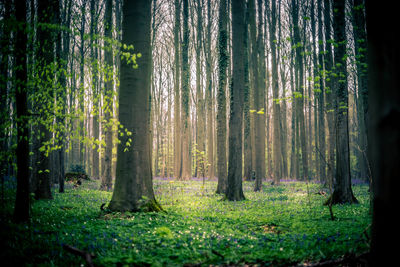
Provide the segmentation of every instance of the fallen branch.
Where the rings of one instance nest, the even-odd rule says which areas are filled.
[[[90,267],[94,267],[94,265],[92,259],[96,257],[95,255],[79,249],[65,244],[63,244],[62,247],[67,251],[75,255],[82,257]]]
[[[211,252],[216,255],[222,258],[223,260],[224,258],[224,256],[220,253],[217,251],[213,249],[212,248]]]
[[[369,254],[368,252],[357,256],[352,254],[339,259],[320,262],[312,264],[308,263],[309,264],[298,265],[298,267],[302,266],[313,267],[327,267],[348,266],[367,266],[369,261]]]

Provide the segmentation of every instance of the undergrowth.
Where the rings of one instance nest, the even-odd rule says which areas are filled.
[[[102,203],[109,203],[112,193],[96,190],[98,186],[97,181],[84,181],[82,186],[75,188],[68,186],[64,194],[53,192],[54,199],[35,201],[32,205],[32,214],[31,223],[24,225],[14,225],[11,221],[11,217],[15,193],[15,181],[10,179],[5,182],[1,219],[0,250],[1,262],[16,266],[78,266],[86,263],[83,258],[73,255],[62,248],[63,243],[95,255],[93,262],[96,266],[182,266],[237,265],[254,264],[278,266],[285,266],[308,262],[314,262],[338,258],[344,255],[363,253],[368,250],[368,237],[371,218],[369,211],[369,195],[367,185],[354,185],[353,191],[360,203],[355,205],[339,205],[332,207],[336,220],[331,220],[328,208],[322,204],[327,197],[320,193],[323,186],[312,182],[308,186],[303,182],[283,182],[279,185],[270,186],[265,181],[262,192],[253,192],[253,182],[244,182],[245,201],[235,202],[222,201],[222,195],[215,195],[216,181],[185,181],[176,181],[165,179],[154,179],[154,188],[157,199],[165,211],[157,213],[107,213],[99,209]]]

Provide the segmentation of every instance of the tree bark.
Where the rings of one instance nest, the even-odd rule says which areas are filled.
[[[181,25],[181,18],[180,20],[181,11],[180,0],[175,0],[175,15],[174,38],[174,46],[175,50],[174,55],[175,64],[174,77],[174,174],[175,178],[180,179],[182,175],[182,158],[181,135],[181,111],[180,104],[181,106],[180,97],[180,42],[179,38]]]
[[[227,0],[221,0],[219,10],[219,18],[218,53],[219,51],[218,70],[219,76],[217,101],[218,105],[217,120],[217,154],[218,180],[217,193],[224,193],[226,190],[227,169],[226,148],[226,95],[227,67],[229,58],[227,52],[228,39],[227,30]]]
[[[112,158],[113,136],[113,74],[114,70],[113,63],[113,54],[112,50],[106,49],[104,56],[105,63],[107,71],[106,76],[107,76],[105,84],[104,97],[104,118],[105,146],[103,173],[102,173],[100,189],[108,191],[112,189]],[[104,32],[105,38],[110,39],[112,38],[112,18],[113,0],[106,0],[105,17],[105,21],[104,25],[105,33]]]
[[[39,110],[45,108],[48,110],[52,110],[54,103],[54,84],[54,74],[50,71],[46,71],[54,61],[54,46],[55,36],[51,29],[45,27],[38,27],[37,34],[37,38],[39,41],[38,58],[38,64],[42,69],[39,71],[44,71],[44,76],[40,82],[40,88],[47,97],[38,103]],[[38,171],[36,180],[37,184],[35,194],[35,199],[52,199],[51,187],[52,183],[52,177],[53,173],[50,172],[51,168],[50,155],[52,148],[45,146],[45,142],[49,142],[52,138],[49,127],[47,124],[53,121],[53,117],[49,112],[40,117],[39,127],[40,145],[45,149],[40,149],[38,153]],[[59,7],[57,0],[40,0],[38,3],[38,23],[48,24],[49,23],[54,23],[54,10]]]
[[[305,125],[304,112],[304,100],[305,96],[304,91],[303,74],[304,76],[303,55],[302,57],[303,46],[304,46],[300,37],[299,20],[299,4],[297,0],[292,0],[292,16],[294,28],[294,43],[296,47],[295,51],[296,77],[297,77],[296,82],[297,93],[295,97],[296,105],[296,114],[298,119],[300,136],[301,153],[302,163],[302,173],[300,177],[302,179],[307,179],[309,174],[308,163],[308,151],[306,141]]]
[[[109,207],[112,211],[137,211],[141,210],[152,211],[159,211],[161,208],[155,199],[152,181],[151,159],[150,152],[151,147],[150,132],[150,76],[151,38],[150,34],[151,26],[151,1],[143,0],[135,1],[124,1],[123,8],[122,43],[129,45],[134,44],[136,53],[141,53],[141,57],[137,59],[138,68],[134,70],[133,66],[125,61],[121,62],[119,105],[119,115],[120,121],[129,134],[124,134],[118,147],[117,158],[117,169],[115,187]],[[131,146],[126,146],[128,141]],[[130,29],[136,29],[134,32]]]
[[[242,136],[243,115],[244,91],[244,65],[243,58],[245,49],[243,40],[246,28],[244,23],[245,11],[245,1],[243,0],[232,1],[232,39],[233,45],[232,49],[233,67],[232,79],[231,96],[230,104],[231,108],[229,124],[229,154],[228,181],[226,195],[227,199],[231,201],[237,201],[245,199],[242,186]]]
[[[400,104],[399,74],[399,66],[400,56],[397,37],[399,33],[399,29],[397,25],[398,15],[397,9],[390,8],[378,1],[367,0],[366,5],[366,14],[368,49],[368,88],[370,112],[368,117],[369,121],[368,142],[370,161],[372,165],[373,189],[373,210],[371,244],[371,266],[395,266],[398,262],[398,247],[393,245],[399,235],[398,220],[394,219],[398,209],[398,189],[400,185],[398,177],[400,170],[399,160],[400,156]]]
[[[17,165],[17,188],[14,212],[14,221],[18,223],[28,222],[30,214],[29,187],[29,145],[28,136],[29,138],[28,123],[27,90],[26,91],[27,81],[27,66],[26,62],[27,56],[27,36],[25,30],[20,30],[16,32],[15,46],[15,63],[17,67],[15,71],[16,84],[15,93],[17,113],[17,147],[16,151]],[[27,13],[25,0],[17,0],[16,3],[15,17],[19,24],[21,22],[21,29],[26,29],[26,13]]]
[[[190,114],[190,102],[189,98],[190,90],[189,88],[190,86],[189,53],[189,29],[188,25],[189,15],[189,7],[188,0],[183,0],[183,39],[181,52],[182,60],[182,70],[181,89],[182,95],[181,99],[182,103],[182,157],[181,161],[182,163],[182,179],[186,179],[190,178],[191,174],[190,165],[190,152],[189,148],[190,136],[190,122],[189,118]]]
[[[335,57],[334,55],[337,75],[336,83],[337,105],[335,105],[336,123],[336,163],[337,169],[335,177],[334,190],[331,196],[326,202],[326,204],[358,203],[352,191],[351,185],[350,164],[349,136],[348,123],[348,102],[347,79],[347,75],[345,55],[346,45],[345,20],[345,0],[336,0],[334,3],[334,35],[336,44],[335,47]]]

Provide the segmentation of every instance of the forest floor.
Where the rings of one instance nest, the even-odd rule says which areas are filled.
[[[11,222],[11,217],[15,194],[16,184],[14,179],[6,179],[4,186],[3,203],[1,208],[0,229],[0,258],[2,266],[82,266],[86,265],[103,266],[308,266],[312,263],[317,263],[365,253],[369,250],[369,226],[371,222],[368,187],[364,184],[353,184],[354,194],[361,204],[332,206],[335,220],[331,220],[329,209],[323,203],[328,194],[320,194],[324,189],[321,184],[290,181],[284,181],[279,185],[272,186],[269,182],[264,182],[262,192],[253,192],[254,182],[244,182],[245,201],[235,202],[222,201],[222,195],[215,195],[216,181],[194,179],[187,181],[178,181],[156,178],[153,183],[157,199],[165,211],[157,213],[108,213],[101,210],[99,206],[110,201],[112,193],[97,190],[99,181],[84,181],[81,186],[75,188],[68,183],[64,194],[53,192],[54,199],[35,201],[32,205],[32,216],[30,224],[16,225]]]

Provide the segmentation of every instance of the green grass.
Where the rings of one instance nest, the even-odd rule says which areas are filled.
[[[244,189],[247,200],[239,202],[221,201],[222,196],[214,194],[216,187],[216,181],[207,181],[204,187],[201,181],[174,181],[155,179],[154,186],[157,198],[166,212],[154,213],[105,213],[100,210],[101,203],[108,203],[112,193],[95,190],[99,185],[95,182],[85,182],[80,188],[74,189],[69,186],[64,194],[54,193],[54,199],[46,201],[35,201],[32,208],[32,217],[30,225],[15,225],[10,222],[14,192],[11,182],[6,183],[5,194],[6,204],[2,211],[0,240],[5,241],[1,248],[0,257],[12,265],[53,266],[78,266],[85,263],[83,259],[62,249],[62,243],[93,253],[96,257],[94,261],[95,265],[104,266],[122,265],[131,266],[177,266],[198,264],[203,266],[229,264],[233,265],[250,264],[260,264],[268,266],[293,265],[303,262],[313,262],[337,258],[350,253],[362,253],[368,250],[368,244],[364,231],[370,223],[368,186],[364,185],[357,185],[353,187],[354,192],[361,204],[333,206],[333,210],[336,220],[331,222],[328,207],[321,205],[327,197],[316,194],[321,188],[320,184],[297,182],[284,182],[278,186],[271,186],[264,183],[263,192],[252,192],[253,183],[245,182]]]

